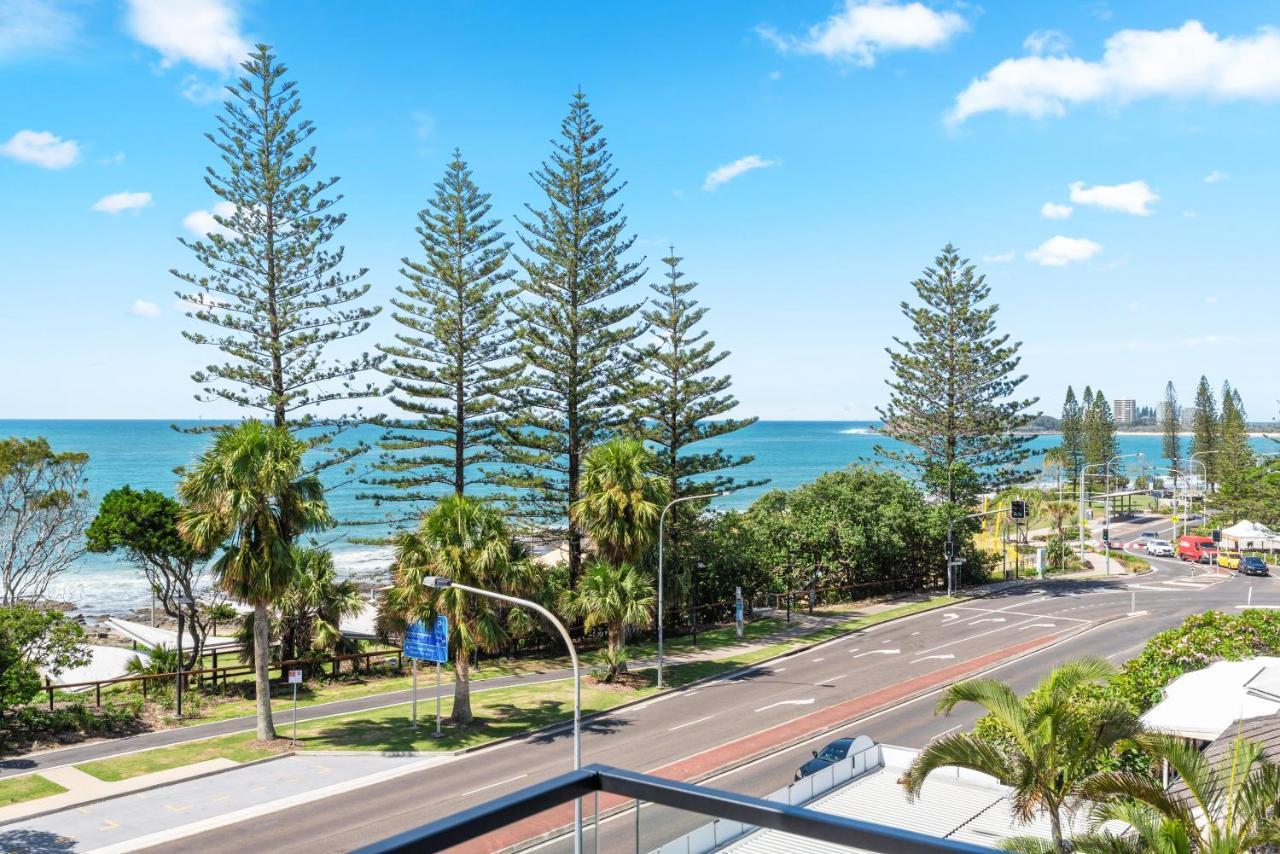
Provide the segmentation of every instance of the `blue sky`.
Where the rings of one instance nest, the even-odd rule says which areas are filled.
[[[587,93],[628,185],[620,195],[653,279],[671,241],[708,305],[711,335],[726,349],[742,413],[777,419],[863,419],[883,400],[889,336],[906,332],[897,304],[911,295],[909,283],[949,240],[989,275],[1003,330],[1022,342],[1028,390],[1055,414],[1068,381],[1153,403],[1171,378],[1187,400],[1201,372],[1239,386],[1252,419],[1276,417],[1277,224],[1280,11],[1268,3],[1075,3],[651,2],[642,4],[465,2],[297,3],[214,0],[0,0],[0,288],[4,293],[0,417],[218,417],[228,410],[195,402],[189,374],[209,357],[184,341],[170,267],[195,268],[178,241],[215,201],[202,183],[219,92],[247,43],[273,43],[300,87],[322,174],[340,175],[348,221],[339,234],[353,266],[369,266],[373,299],[384,303],[398,283],[399,258],[414,251],[415,215],[456,144],[514,234],[512,215],[537,198],[531,178],[577,85]],[[391,335],[382,319],[360,346]]]

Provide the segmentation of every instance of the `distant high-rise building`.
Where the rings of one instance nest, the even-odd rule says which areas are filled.
[[[1130,425],[1134,423],[1136,419],[1136,412],[1137,408],[1135,399],[1114,399],[1113,404],[1113,413],[1114,419],[1117,425]]]
[[[1197,407],[1193,406],[1181,406],[1181,427],[1185,429],[1190,429],[1194,428],[1196,418],[1198,411]]]

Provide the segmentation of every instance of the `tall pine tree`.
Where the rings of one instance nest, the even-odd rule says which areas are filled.
[[[195,290],[178,296],[196,307],[187,315],[216,327],[215,333],[183,332],[192,343],[217,347],[228,359],[195,373],[192,378],[203,387],[198,400],[223,400],[266,416],[275,426],[300,427],[326,425],[336,429],[311,433],[310,443],[322,444],[350,421],[333,413],[331,404],[380,395],[376,384],[355,385],[357,374],[377,367],[381,358],[366,354],[342,361],[325,355],[330,344],[363,333],[380,307],[356,305],[371,286],[360,281],[368,271],[340,272],[345,250],[328,246],[346,217],[333,209],[343,196],[328,194],[338,178],[313,179],[315,149],[306,144],[316,127],[299,116],[301,106],[295,83],[284,79],[287,70],[266,45],[260,44],[242,66],[245,73],[232,87],[216,134],[206,134],[220,152],[225,170],[209,169],[204,181],[218,198],[232,206],[231,214],[213,216],[218,227],[196,242],[182,240],[206,271],[196,274],[171,271]],[[342,460],[362,451],[362,446],[335,453]]]
[[[1249,442],[1247,420],[1242,401],[1237,390],[1233,389],[1228,382],[1224,382],[1222,393],[1222,407],[1216,469],[1220,486],[1215,502],[1227,515],[1229,521],[1239,521],[1249,509],[1257,483],[1256,472],[1257,459]]]
[[[1181,413],[1174,385],[1171,380],[1167,382],[1160,413],[1162,429],[1162,453],[1174,470],[1173,475],[1176,490],[1178,482],[1178,473],[1183,468],[1181,464],[1182,448],[1180,433],[1180,425]]]
[[[889,460],[912,467],[951,503],[957,499],[956,485],[961,469],[976,474],[983,483],[993,487],[1019,479],[1018,467],[1031,455],[1027,443],[1035,437],[1017,433],[1034,418],[1026,410],[1037,401],[1014,396],[1027,375],[1018,373],[1020,344],[998,333],[995,320],[999,305],[989,302],[990,289],[982,275],[948,243],[931,267],[912,283],[920,304],[901,303],[902,313],[911,321],[913,336],[908,340],[894,337],[895,348],[887,348],[891,365],[889,404],[877,410],[883,422],[882,433],[905,444],[908,448],[894,451],[877,445],[877,453]]]
[[[1084,414],[1083,439],[1085,464],[1089,466],[1098,466],[1089,475],[1100,481],[1106,480],[1106,463],[1119,453],[1116,435],[1116,426],[1111,407],[1101,388],[1090,395],[1090,405]]]
[[[519,257],[521,298],[513,304],[516,350],[525,367],[516,396],[521,424],[507,432],[509,468],[503,482],[520,490],[526,512],[547,535],[567,540],[570,583],[576,583],[582,564],[583,530],[569,519],[569,508],[578,498],[582,455],[623,423],[631,397],[636,367],[630,345],[643,331],[632,319],[640,305],[620,299],[645,274],[637,262],[623,260],[635,239],[624,235],[627,221],[620,207],[610,206],[621,187],[600,125],[594,118],[584,94],[576,92],[550,157],[532,177],[545,196],[544,207],[527,206],[531,217],[519,220],[527,255]]]
[[[1073,485],[1077,483],[1084,460],[1083,420],[1081,408],[1076,398],[1073,388],[1069,386],[1066,392],[1060,422],[1062,453],[1067,465],[1070,480]]]
[[[733,491],[768,482],[759,480],[738,481],[724,472],[751,462],[752,456],[732,456],[719,449],[691,452],[689,446],[731,433],[755,423],[756,418],[714,420],[739,404],[730,392],[731,376],[709,374],[730,352],[716,350],[716,346],[698,326],[708,309],[689,296],[698,283],[686,281],[678,266],[683,259],[675,256],[673,252],[661,262],[668,267],[662,282],[649,286],[659,297],[641,314],[653,339],[638,350],[638,356],[648,372],[638,386],[633,409],[636,433],[654,448],[658,473],[666,480],[671,498],[714,492]]]
[[[1212,389],[1206,377],[1202,375],[1199,382],[1195,396],[1195,408],[1189,458],[1196,461],[1190,468],[1202,476],[1206,479],[1206,488],[1211,488],[1217,481],[1217,461],[1219,446],[1219,419],[1217,406]]]
[[[401,272],[407,280],[392,301],[394,318],[400,325],[394,343],[378,347],[388,357],[382,369],[392,380],[390,399],[405,416],[388,420],[389,431],[380,443],[384,453],[376,467],[386,475],[370,482],[393,489],[378,496],[419,503],[445,490],[461,496],[474,486],[491,484],[501,457],[501,428],[508,408],[504,400],[519,369],[510,359],[513,349],[503,307],[514,291],[505,286],[515,271],[505,269],[511,244],[504,242],[499,220],[491,217],[490,194],[480,192],[460,151],[455,152],[425,209],[418,213],[421,254],[418,259],[404,258]]]

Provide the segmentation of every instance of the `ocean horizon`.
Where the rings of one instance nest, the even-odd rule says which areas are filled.
[[[208,443],[208,434],[181,432],[185,428],[228,423],[217,420],[0,419],[0,437],[46,438],[56,451],[83,451],[89,455],[85,479],[93,509],[108,491],[125,485],[173,494],[179,479],[174,468],[191,464]],[[893,449],[899,444],[875,432],[876,421],[813,421],[764,420],[706,443],[706,448],[719,448],[734,456],[754,456],[753,461],[732,471],[738,480],[769,480],[766,485],[743,489],[713,503],[720,509],[744,509],[771,488],[792,489],[827,473],[853,464],[874,462],[877,443]],[[392,520],[411,510],[401,502],[379,502],[359,496],[377,491],[346,471],[325,471],[331,512],[340,525],[314,538],[333,551],[336,566],[343,575],[369,579],[385,571],[390,561],[390,547],[355,542],[386,536],[403,524]],[[86,554],[71,571],[61,576],[49,589],[50,597],[69,602],[86,615],[119,614],[146,606],[151,599],[142,572],[122,559],[107,555]],[[1116,437],[1122,453],[1144,452],[1146,461],[1164,463],[1160,433],[1123,433]],[[373,443],[381,434],[381,428],[365,424],[346,433],[341,441]],[[1056,434],[1042,434],[1030,443],[1037,451],[1056,444]],[[376,449],[356,460],[360,471],[366,471],[378,453]],[[1257,436],[1252,440],[1259,448],[1273,440]]]

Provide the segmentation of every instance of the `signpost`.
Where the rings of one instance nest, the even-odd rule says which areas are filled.
[[[297,729],[297,721],[296,717],[297,703],[297,695],[298,685],[302,682],[303,674],[303,670],[290,670],[288,673],[288,682],[292,686],[293,702],[292,726],[293,732],[292,743],[296,747],[297,741],[296,737]]]
[[[441,737],[441,663],[448,661],[448,619],[443,615],[438,615],[430,632],[421,620],[410,625],[406,632],[402,652],[413,661],[413,692],[412,713],[413,727],[417,729],[417,662],[421,660],[434,662],[436,671],[436,737]]]
[[[738,585],[735,589],[735,619],[737,638],[742,639],[744,630],[744,605],[741,588]]]

